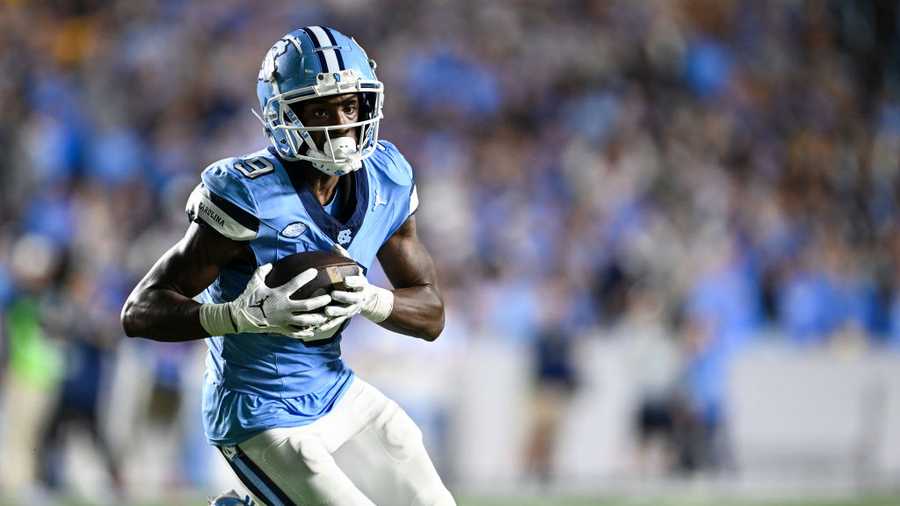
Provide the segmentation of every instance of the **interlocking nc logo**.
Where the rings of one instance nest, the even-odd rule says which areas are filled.
[[[351,232],[348,228],[340,231],[337,237],[338,243],[342,245],[348,244],[351,240]]]

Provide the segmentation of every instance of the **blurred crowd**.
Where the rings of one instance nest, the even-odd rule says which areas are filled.
[[[579,341],[617,334],[644,336],[640,366],[648,368],[645,404],[635,418],[640,430],[678,433],[701,445],[678,449],[675,465],[683,469],[722,465],[711,441],[723,420],[723,382],[729,364],[747,343],[776,336],[803,349],[900,349],[900,116],[900,7],[893,1],[626,0],[502,1],[334,0],[315,2],[76,0],[44,3],[9,0],[0,4],[0,238],[0,380],[4,393],[0,416],[10,448],[38,447],[35,475],[52,488],[59,424],[77,422],[96,429],[99,400],[123,339],[117,313],[129,291],[156,259],[185,229],[184,203],[205,165],[264,146],[263,130],[251,115],[258,65],[273,40],[299,25],[326,24],[354,36],[377,62],[386,93],[382,136],[396,143],[415,167],[421,202],[418,227],[437,264],[449,308],[462,337],[509,340],[535,361],[535,432],[526,454],[535,473],[546,475],[558,415],[580,383],[573,353]],[[199,342],[181,346],[146,343],[141,351],[156,409],[194,372]],[[116,452],[104,451],[111,477],[118,481]],[[22,427],[37,427],[50,420],[29,442]]]

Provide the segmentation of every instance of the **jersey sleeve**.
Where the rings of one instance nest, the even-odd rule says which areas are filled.
[[[224,236],[237,241],[249,241],[256,238],[259,230],[260,221],[257,215],[257,206],[252,195],[240,177],[227,162],[217,162],[203,171],[200,183],[191,194],[186,205],[186,212],[190,220],[205,223]]]
[[[379,141],[380,147],[386,153],[393,163],[389,164],[389,169],[386,171],[388,176],[393,182],[407,191],[407,202],[408,206],[402,216],[401,224],[413,214],[417,211],[419,203],[414,171],[411,165],[394,144],[384,140]]]
[[[419,200],[418,199],[417,188],[414,183],[412,187],[410,198],[409,211],[407,215],[407,218],[416,212],[418,209]]]

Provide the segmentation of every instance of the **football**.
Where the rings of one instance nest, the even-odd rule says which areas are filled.
[[[345,288],[343,282],[345,277],[362,274],[362,268],[354,260],[334,252],[322,251],[314,251],[294,254],[280,259],[273,263],[272,269],[265,278],[266,285],[270,287],[281,286],[299,274],[310,268],[319,269],[316,278],[300,288],[291,295],[291,299],[297,300],[315,297],[320,295],[329,294],[332,290]]]

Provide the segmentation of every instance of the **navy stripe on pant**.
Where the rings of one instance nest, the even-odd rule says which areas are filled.
[[[284,491],[279,488],[237,445],[228,449],[234,452],[231,458],[224,448],[218,448],[243,484],[259,499],[269,506],[297,506]]]

